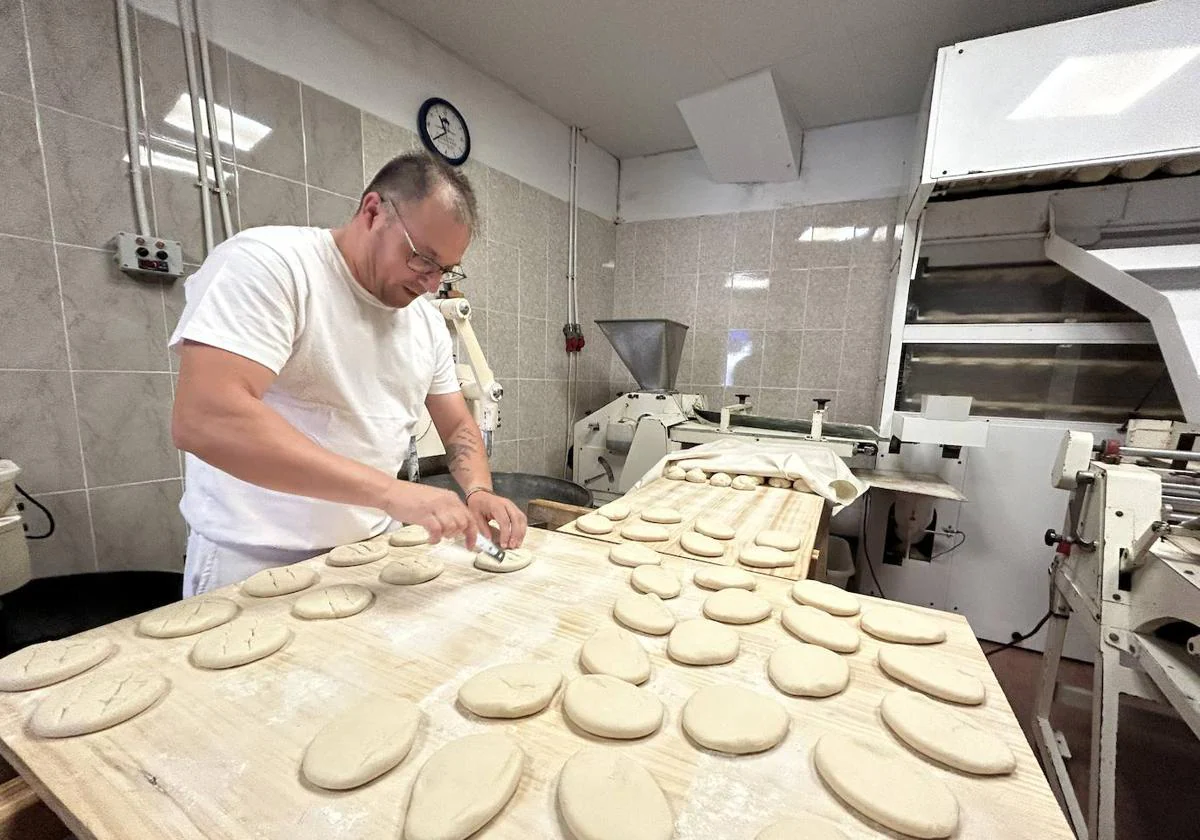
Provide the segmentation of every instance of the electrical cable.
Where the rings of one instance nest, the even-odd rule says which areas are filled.
[[[48,523],[48,529],[44,534],[36,535],[32,535],[26,534],[26,538],[32,540],[38,540],[47,538],[54,534],[56,527],[56,523],[54,518],[48,508],[38,501],[19,485],[19,484],[15,484],[15,488],[22,496],[39,509],[46,516]]]
[[[985,657],[989,657],[1004,650],[1011,648],[1037,634],[1053,614],[1053,610],[1048,610],[1046,614],[1042,617],[1032,629],[1026,633],[1022,634],[1014,634],[1011,641],[985,652]]]
[[[956,534],[962,538],[960,540],[948,548],[942,550],[931,555],[930,559],[931,561],[956,550],[964,545],[967,539],[966,533],[962,531],[957,531]]]
[[[875,585],[880,597],[886,599],[883,589],[878,580],[870,554],[867,538],[867,523],[870,517],[871,504],[869,491],[864,497],[864,513],[860,530],[862,540],[864,556],[866,560],[871,577]]]

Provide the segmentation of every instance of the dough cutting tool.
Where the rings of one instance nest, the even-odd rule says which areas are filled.
[[[487,536],[483,534],[477,534],[476,539],[476,549],[486,554],[501,563],[505,561],[505,551],[498,546]]]

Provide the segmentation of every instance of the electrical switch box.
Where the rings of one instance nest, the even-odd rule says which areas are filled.
[[[113,241],[115,245],[114,261],[121,270],[144,279],[155,277],[163,279],[175,279],[183,274],[183,267],[181,243],[177,241],[150,236],[122,232],[117,234]]]

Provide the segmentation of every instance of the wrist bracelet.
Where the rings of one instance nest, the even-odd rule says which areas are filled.
[[[468,501],[473,494],[481,491],[490,493],[494,493],[494,491],[491,487],[484,485],[474,485],[467,489],[464,494],[464,502]]]

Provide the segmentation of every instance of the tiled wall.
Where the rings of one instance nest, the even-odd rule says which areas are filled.
[[[749,393],[758,413],[782,417],[809,416],[815,397],[831,397],[831,418],[846,422],[877,423],[879,406],[879,374],[898,247],[895,231],[897,203],[891,199],[623,224],[618,227],[614,311],[617,317],[667,317],[689,325],[676,388],[706,395],[710,408],[736,401],[735,394]],[[613,386],[624,390],[634,384],[618,358],[611,367]]]
[[[174,362],[165,345],[183,306],[183,282],[163,285],[133,280],[114,269],[104,246],[115,232],[134,228],[113,4],[108,0],[61,3],[0,0],[0,241],[0,456],[17,461],[25,470],[20,482],[52,509],[59,526],[52,539],[30,543],[35,576],[115,569],[180,569],[186,532],[177,507],[182,488],[181,460],[169,437]],[[562,474],[567,372],[558,332],[565,317],[566,204],[474,161],[466,166],[483,208],[484,225],[465,262],[470,278],[464,289],[477,307],[476,327],[507,394],[493,467]],[[215,101],[235,112],[233,137],[248,118],[272,129],[254,148],[238,148],[224,136],[226,183],[237,228],[268,224],[338,225],[351,215],[364,182],[389,156],[416,147],[415,134],[213,46]],[[194,267],[204,256],[191,132],[165,120],[186,88],[179,29],[137,13],[133,20],[141,79],[143,142],[152,164],[144,176],[154,230],[184,243],[185,261]],[[611,288],[616,229],[597,217],[581,212],[580,301],[587,322],[610,313]],[[610,354],[597,335],[581,361],[581,393],[606,393]]]

